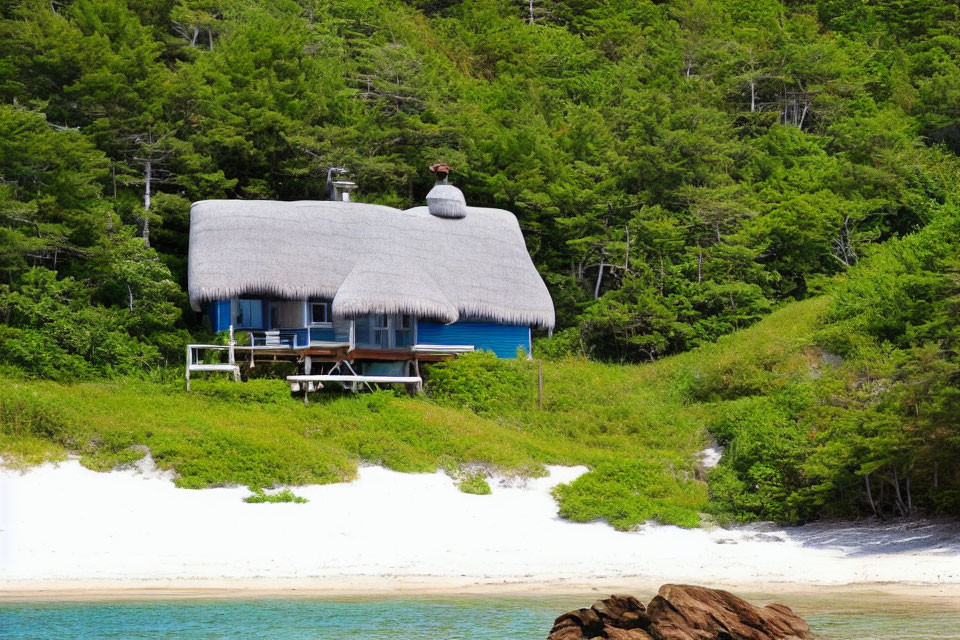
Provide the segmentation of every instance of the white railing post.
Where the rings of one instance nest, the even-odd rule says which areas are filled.
[[[186,391],[190,392],[190,371],[192,363],[192,359],[193,349],[189,343],[186,347],[186,353],[185,376],[185,383]]]

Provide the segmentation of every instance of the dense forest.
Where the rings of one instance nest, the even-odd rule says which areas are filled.
[[[11,375],[72,380],[135,374],[178,363],[189,336],[207,331],[185,297],[189,202],[211,198],[323,199],[327,166],[347,166],[360,186],[359,200],[405,207],[420,204],[432,181],[427,165],[446,160],[470,204],[514,211],[558,309],[558,332],[538,346],[544,356],[581,355],[603,361],[644,362],[693,349],[751,324],[790,302],[824,294],[831,302],[813,342],[819,354],[815,381],[771,383],[772,363],[762,385],[742,374],[715,385],[689,382],[697,401],[728,401],[712,430],[732,451],[710,481],[715,500],[736,515],[796,521],[826,515],[960,513],[960,356],[960,158],[960,2],[940,0],[281,0],[264,4],[246,0],[0,0],[0,364]]]

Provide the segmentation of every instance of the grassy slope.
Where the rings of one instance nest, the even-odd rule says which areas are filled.
[[[697,351],[642,366],[606,365],[575,359],[545,363],[545,410],[535,409],[535,363],[513,363],[523,380],[515,404],[480,413],[423,399],[410,399],[385,392],[352,396],[330,395],[306,407],[289,396],[285,382],[261,380],[238,384],[213,379],[194,381],[194,393],[185,393],[179,383],[164,384],[127,380],[66,385],[44,381],[0,380],[0,452],[9,463],[32,464],[76,452],[89,467],[103,471],[140,457],[145,444],[161,467],[176,470],[179,485],[190,489],[238,482],[255,488],[275,485],[337,482],[353,478],[358,461],[369,461],[407,472],[445,469],[453,474],[472,473],[474,462],[509,473],[540,474],[544,464],[586,464],[593,471],[556,491],[563,515],[578,521],[604,517],[620,528],[652,518],[694,527],[707,504],[707,487],[694,479],[694,454],[708,442],[705,428],[720,403],[713,390],[752,392],[758,380],[788,379],[807,371],[804,350],[827,302],[822,298],[787,306],[755,326]]]

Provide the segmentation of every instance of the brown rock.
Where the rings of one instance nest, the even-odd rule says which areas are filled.
[[[701,640],[709,637],[698,632],[690,627],[684,617],[662,596],[658,595],[653,598],[646,608],[646,615],[650,621],[648,628],[649,633],[657,640]]]
[[[806,623],[786,607],[778,605],[761,609],[726,591],[687,585],[664,585],[659,589],[659,594],[648,606],[646,614],[651,621],[648,631],[656,640],[709,640],[722,638],[732,640],[806,640],[813,637]]]
[[[653,640],[650,635],[641,629],[623,629],[607,625],[603,630],[604,635],[602,637],[612,640]]]
[[[772,635],[772,637],[793,638],[808,638],[812,637],[810,629],[806,622],[798,616],[787,606],[777,603],[770,603],[760,609],[761,614],[764,618],[768,633],[775,633],[780,635]]]
[[[772,604],[759,608],[728,592],[689,585],[664,585],[646,608],[633,596],[615,595],[597,602],[591,607],[568,612],[557,618],[547,640],[589,640],[596,639],[623,640],[809,640],[813,638],[808,625],[784,605]]]
[[[625,595],[612,595],[610,598],[596,602],[592,607],[605,623],[617,628],[630,629],[641,626],[641,617],[645,610],[644,605],[633,596]]]
[[[604,626],[597,612],[589,608],[583,608],[563,614],[556,619],[549,635],[549,640],[578,640],[582,638],[593,638],[601,635]],[[571,635],[570,629],[574,630],[578,635]]]

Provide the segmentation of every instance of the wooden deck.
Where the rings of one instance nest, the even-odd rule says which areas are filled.
[[[470,345],[416,345],[401,349],[380,349],[365,347],[352,347],[351,343],[337,342],[313,342],[308,346],[296,347],[284,344],[268,345],[237,345],[233,339],[232,326],[228,345],[198,344],[186,345],[185,383],[189,392],[191,372],[219,372],[230,373],[235,380],[240,380],[242,367],[253,368],[258,363],[287,361],[297,365],[305,374],[287,377],[292,387],[303,382],[303,387],[322,387],[322,382],[337,382],[356,390],[360,384],[372,389],[371,384],[404,384],[417,389],[422,388],[422,380],[419,375],[419,362],[437,362],[475,349]],[[415,375],[391,376],[357,374],[350,365],[358,361],[380,361],[404,363],[406,372],[412,369]],[[227,351],[227,363],[205,363],[201,355],[206,351]],[[313,367],[325,364],[334,364],[326,373],[311,375]],[[350,371],[348,375],[342,371],[335,373],[342,366]]]

